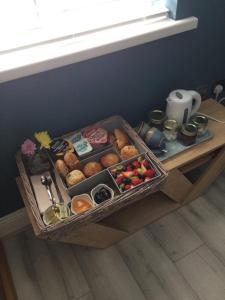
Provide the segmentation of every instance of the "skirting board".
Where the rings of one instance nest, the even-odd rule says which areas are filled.
[[[25,208],[22,208],[1,218],[0,219],[0,239],[16,232],[18,232],[30,224]]]

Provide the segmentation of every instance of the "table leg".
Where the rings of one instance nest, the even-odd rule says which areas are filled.
[[[187,196],[193,187],[193,184],[177,169],[175,169],[170,172],[166,181],[163,185],[160,190],[167,196],[176,202],[180,203],[184,202],[183,201]]]
[[[16,293],[12,278],[9,266],[7,260],[4,248],[0,240],[0,293],[1,299],[6,300],[16,300],[18,299]]]
[[[193,186],[192,190],[185,199],[185,203],[187,203],[195,199],[204,193],[205,189],[213,182],[215,181],[215,180],[225,168],[225,147],[223,147],[219,152],[216,157],[212,160],[208,168],[207,169],[200,177]]]

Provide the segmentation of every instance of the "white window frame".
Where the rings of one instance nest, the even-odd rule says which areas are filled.
[[[145,18],[135,19],[131,22],[127,19],[124,23],[122,22],[114,26],[107,26],[99,30],[88,31],[84,34],[78,35],[68,35],[67,38],[57,37],[49,42],[44,41],[31,46],[22,47],[18,43],[18,47],[13,50],[0,52],[0,82],[3,82],[31,75],[56,68],[62,67],[71,64],[110,53],[145,43],[176,34],[197,28],[198,23],[198,19],[194,17],[187,18],[182,20],[176,21],[169,18],[167,9],[163,9],[158,11],[152,16]]]

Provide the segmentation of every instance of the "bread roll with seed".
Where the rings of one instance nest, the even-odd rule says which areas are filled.
[[[129,139],[126,133],[124,133],[121,129],[117,128],[114,130],[114,134],[116,138],[116,143],[119,150],[120,150],[125,146],[129,144]]]
[[[60,159],[58,159],[55,164],[56,169],[59,173],[59,174],[65,178],[66,176],[69,172],[69,170],[64,161]]]

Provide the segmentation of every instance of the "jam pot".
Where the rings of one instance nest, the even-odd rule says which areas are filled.
[[[176,120],[166,120],[164,123],[164,132],[163,130],[164,135],[168,141],[173,141],[177,139],[178,131],[178,124]]]
[[[178,136],[179,141],[185,146],[188,146],[194,144],[196,141],[197,133],[198,131],[197,126],[191,123],[186,123],[188,124],[184,124],[181,128],[181,130]]]
[[[195,126],[196,124],[196,126],[198,130],[198,136],[203,136],[207,131],[208,122],[208,118],[206,116],[200,115],[195,115],[191,117],[191,121]]]
[[[160,110],[155,110],[151,111],[148,115],[149,115],[149,122],[150,126],[155,127],[159,129],[163,129],[163,124],[166,119],[166,116],[164,112]]]

